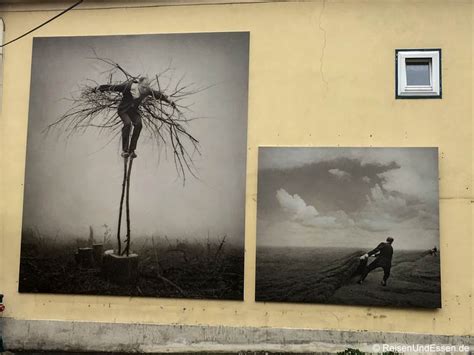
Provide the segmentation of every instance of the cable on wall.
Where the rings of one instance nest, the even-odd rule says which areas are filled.
[[[76,7],[83,2],[83,0],[79,0],[74,4],[64,10],[58,14],[46,21],[32,29],[17,37],[11,40],[4,44],[0,45],[0,49],[20,39],[37,30],[47,24],[51,22],[61,16],[65,14],[69,11]]]

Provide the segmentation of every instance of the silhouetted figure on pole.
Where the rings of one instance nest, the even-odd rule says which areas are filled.
[[[118,255],[129,255],[131,240],[130,191],[130,184],[133,161],[137,157],[136,150],[138,140],[143,126],[148,132],[153,142],[159,149],[163,146],[170,148],[176,170],[185,183],[186,172],[195,177],[193,159],[195,154],[199,154],[199,142],[188,130],[186,126],[192,119],[188,118],[184,112],[190,112],[189,107],[183,100],[205,89],[194,88],[193,84],[182,84],[183,77],[172,85],[170,78],[162,91],[160,84],[160,76],[171,69],[168,69],[155,75],[158,90],[153,89],[149,80],[146,76],[134,76],[130,74],[119,64],[111,60],[98,57],[96,59],[108,65],[109,84],[91,86],[85,83],[81,88],[81,94],[71,97],[72,104],[70,108],[54,122],[48,125],[47,130],[57,128],[69,134],[76,132],[83,132],[89,128],[95,128],[114,135],[121,122],[122,152],[124,170],[119,208],[119,215],[117,227],[117,237]],[[125,204],[127,229],[125,245],[122,249],[121,233],[122,213]],[[115,81],[113,76],[119,72],[126,77],[126,81]]]
[[[123,122],[122,133],[122,157],[127,158],[129,157],[133,159],[137,156],[135,152],[142,127],[142,121],[139,110],[140,103],[148,96],[151,96],[158,100],[165,102],[175,108],[176,106],[165,94],[151,88],[147,77],[142,76],[138,80],[132,79],[121,84],[111,85],[100,85],[96,90],[103,91],[110,91],[119,92],[123,95],[117,110],[119,116]],[[132,129],[133,124],[133,132],[130,140],[130,133]]]
[[[357,283],[362,284],[368,274],[373,270],[377,268],[383,268],[384,274],[383,279],[381,283],[383,286],[387,286],[387,281],[390,275],[391,263],[392,263],[393,249],[392,244],[394,240],[392,237],[388,237],[385,242],[380,243],[376,248],[370,251],[366,254],[360,257],[361,260],[365,260],[370,256],[376,256],[376,259],[366,267]]]

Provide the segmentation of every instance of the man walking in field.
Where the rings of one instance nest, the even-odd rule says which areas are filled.
[[[102,91],[110,91],[122,93],[122,97],[117,109],[119,116],[123,122],[122,133],[122,157],[127,158],[130,156],[132,159],[137,157],[135,151],[142,127],[142,120],[140,116],[139,109],[140,104],[147,96],[151,96],[157,100],[168,103],[174,110],[177,105],[164,94],[151,88],[147,77],[142,76],[138,80],[134,79],[125,82],[121,84],[113,85],[101,85],[95,90]],[[133,126],[133,131],[131,139],[129,137]]]
[[[392,244],[394,240],[392,237],[388,237],[385,242],[380,243],[376,248],[370,251],[366,254],[360,257],[361,260],[365,260],[370,256],[376,255],[376,259],[372,263],[368,265],[362,273],[358,283],[361,285],[369,273],[373,270],[377,268],[383,268],[384,274],[383,279],[381,283],[383,286],[387,286],[387,281],[390,275],[391,263],[392,263],[393,249]]]

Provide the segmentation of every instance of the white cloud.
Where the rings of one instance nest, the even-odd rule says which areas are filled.
[[[403,222],[418,217],[418,211],[416,206],[410,206],[402,196],[394,196],[384,191],[378,184],[372,188],[370,196],[367,196],[367,203],[360,213],[357,223],[357,226],[365,230],[374,232],[379,231],[387,231]]]
[[[292,221],[296,222],[306,227],[333,228],[341,228],[354,225],[354,221],[348,217],[344,211],[336,211],[330,215],[322,215],[317,211],[315,207],[311,205],[307,205],[305,201],[297,194],[291,195],[285,190],[281,188],[276,192],[276,197],[282,209],[290,215]]]
[[[307,205],[303,199],[297,194],[291,195],[283,189],[279,189],[276,194],[277,199],[281,207],[287,212],[289,212],[294,220],[306,220],[314,218],[319,215],[318,211],[311,205]]]
[[[350,179],[351,175],[351,174],[345,171],[335,168],[336,169],[332,169],[328,170],[329,173],[333,175],[342,180],[343,179]]]
[[[400,197],[396,197],[388,194],[384,194],[383,190],[379,184],[376,184],[371,190],[371,196],[367,198],[367,206],[370,210],[383,212],[389,214],[395,214],[408,206],[406,200]]]
[[[416,196],[421,199],[432,202],[438,200],[438,189],[437,172],[435,171],[427,176],[420,173],[420,172],[413,169],[400,169],[396,170],[388,171],[378,175],[385,180],[384,184],[384,188],[388,190],[401,192],[409,195]]]
[[[368,184],[372,181],[371,180],[369,177],[365,176],[361,178],[363,179],[362,180],[366,183]]]

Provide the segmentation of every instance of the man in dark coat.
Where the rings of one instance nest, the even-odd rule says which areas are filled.
[[[393,250],[392,244],[394,240],[392,237],[388,237],[385,242],[380,243],[377,247],[361,257],[360,259],[366,259],[370,256],[376,255],[376,259],[372,263],[368,265],[362,273],[358,283],[362,284],[368,274],[373,270],[377,268],[383,268],[384,274],[382,282],[383,287],[387,285],[387,281],[390,275],[391,263],[392,262]]]
[[[96,90],[103,91],[110,91],[119,92],[123,95],[118,108],[118,114],[123,123],[122,132],[122,157],[126,158],[130,157],[135,159],[136,155],[135,151],[138,139],[142,128],[142,120],[139,113],[139,105],[147,96],[151,96],[158,100],[165,102],[175,109],[176,107],[175,103],[164,94],[151,88],[147,77],[141,77],[137,80],[133,79],[117,85],[100,85]],[[129,137],[133,126],[133,131],[131,139]]]

